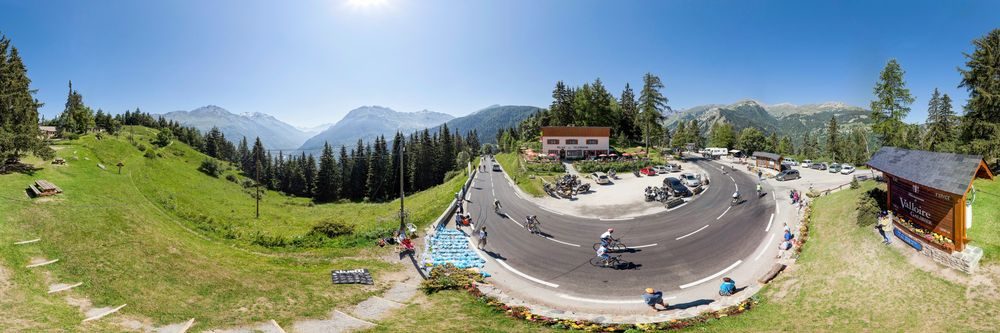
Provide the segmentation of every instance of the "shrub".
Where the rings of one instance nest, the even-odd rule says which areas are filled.
[[[459,175],[463,173],[465,171],[461,170],[451,170],[453,171],[448,171],[444,176],[444,182],[446,182]]]
[[[329,238],[333,238],[344,235],[349,235],[353,233],[353,227],[345,224],[339,221],[329,220],[324,220],[313,227],[309,234],[316,234],[325,236]]]
[[[226,180],[239,184],[239,180],[238,177],[232,174],[228,174],[225,178]]]
[[[874,225],[877,221],[877,214],[881,211],[879,207],[878,202],[873,195],[875,191],[868,191],[859,196],[857,203],[857,218],[856,222],[859,227],[868,227]]]
[[[76,133],[70,132],[64,132],[60,134],[61,137],[68,140],[74,140],[79,139],[80,135]]]
[[[148,147],[145,144],[137,143],[135,145],[137,149],[141,152],[143,152],[147,151]]]
[[[439,291],[446,290],[451,290],[464,289],[473,287],[475,282],[482,282],[483,278],[481,274],[470,270],[460,269],[451,264],[444,265],[435,267],[431,270],[429,278],[421,283],[420,289],[427,294],[432,294]]]
[[[529,162],[525,164],[526,168],[529,172],[533,172],[537,173],[540,172],[561,173],[565,172],[565,168],[563,164],[556,162]]]
[[[620,173],[623,172],[628,172],[652,165],[652,162],[646,161],[615,161],[611,162],[607,161],[579,161],[574,163],[574,167],[581,173],[601,172],[607,172],[610,168]]]
[[[850,184],[850,188],[853,189],[859,189],[860,187],[860,185],[856,177],[853,177],[851,182]]]
[[[149,158],[154,158],[158,156],[153,150],[149,149],[150,150],[146,150],[144,154],[144,157]]]
[[[170,144],[173,137],[171,130],[168,128],[162,128],[156,136],[155,140],[151,142],[160,147],[164,147]]]
[[[53,149],[48,146],[44,146],[40,148],[33,154],[37,157],[43,160],[51,160],[55,158],[55,152]]]
[[[222,166],[219,162],[211,158],[207,158],[202,161],[200,166],[199,166],[198,170],[210,176],[217,178],[221,172]]]

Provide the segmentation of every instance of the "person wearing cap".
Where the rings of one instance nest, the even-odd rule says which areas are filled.
[[[602,246],[607,247],[609,246],[611,242],[615,240],[612,236],[614,229],[610,227],[607,231],[602,234],[601,233],[600,240]]]
[[[662,311],[659,309],[657,309],[656,305],[660,305],[664,308],[661,310],[668,310],[668,305],[664,301],[662,292],[651,288],[646,288],[645,293],[642,297],[645,303],[651,307],[655,311]]]
[[[736,291],[735,281],[728,277],[724,277],[723,282],[720,286],[720,290],[719,292],[720,296],[728,296],[733,295]]]

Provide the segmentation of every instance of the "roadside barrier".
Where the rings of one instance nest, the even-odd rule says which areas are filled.
[[[486,262],[470,247],[466,235],[460,231],[452,229],[439,229],[436,233],[428,238],[425,247],[423,262],[425,267],[430,268],[447,264],[451,264],[461,269],[472,268],[482,268]]]

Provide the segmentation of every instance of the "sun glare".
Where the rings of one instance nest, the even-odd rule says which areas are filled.
[[[388,0],[346,0],[349,7],[356,8],[370,8],[381,7],[387,4]]]

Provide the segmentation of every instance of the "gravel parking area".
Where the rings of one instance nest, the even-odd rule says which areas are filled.
[[[634,217],[656,213],[667,210],[661,202],[645,202],[644,191],[647,186],[662,186],[664,178],[669,177],[679,178],[682,173],[693,173],[704,176],[705,172],[699,167],[689,162],[671,161],[681,165],[681,172],[636,177],[631,173],[621,173],[617,175],[618,179],[613,180],[611,184],[598,185],[585,174],[580,175],[583,181],[591,184],[591,192],[581,194],[573,199],[546,197],[532,200],[538,204],[548,210],[562,214],[583,217],[611,219]],[[698,194],[684,200],[697,200]]]

